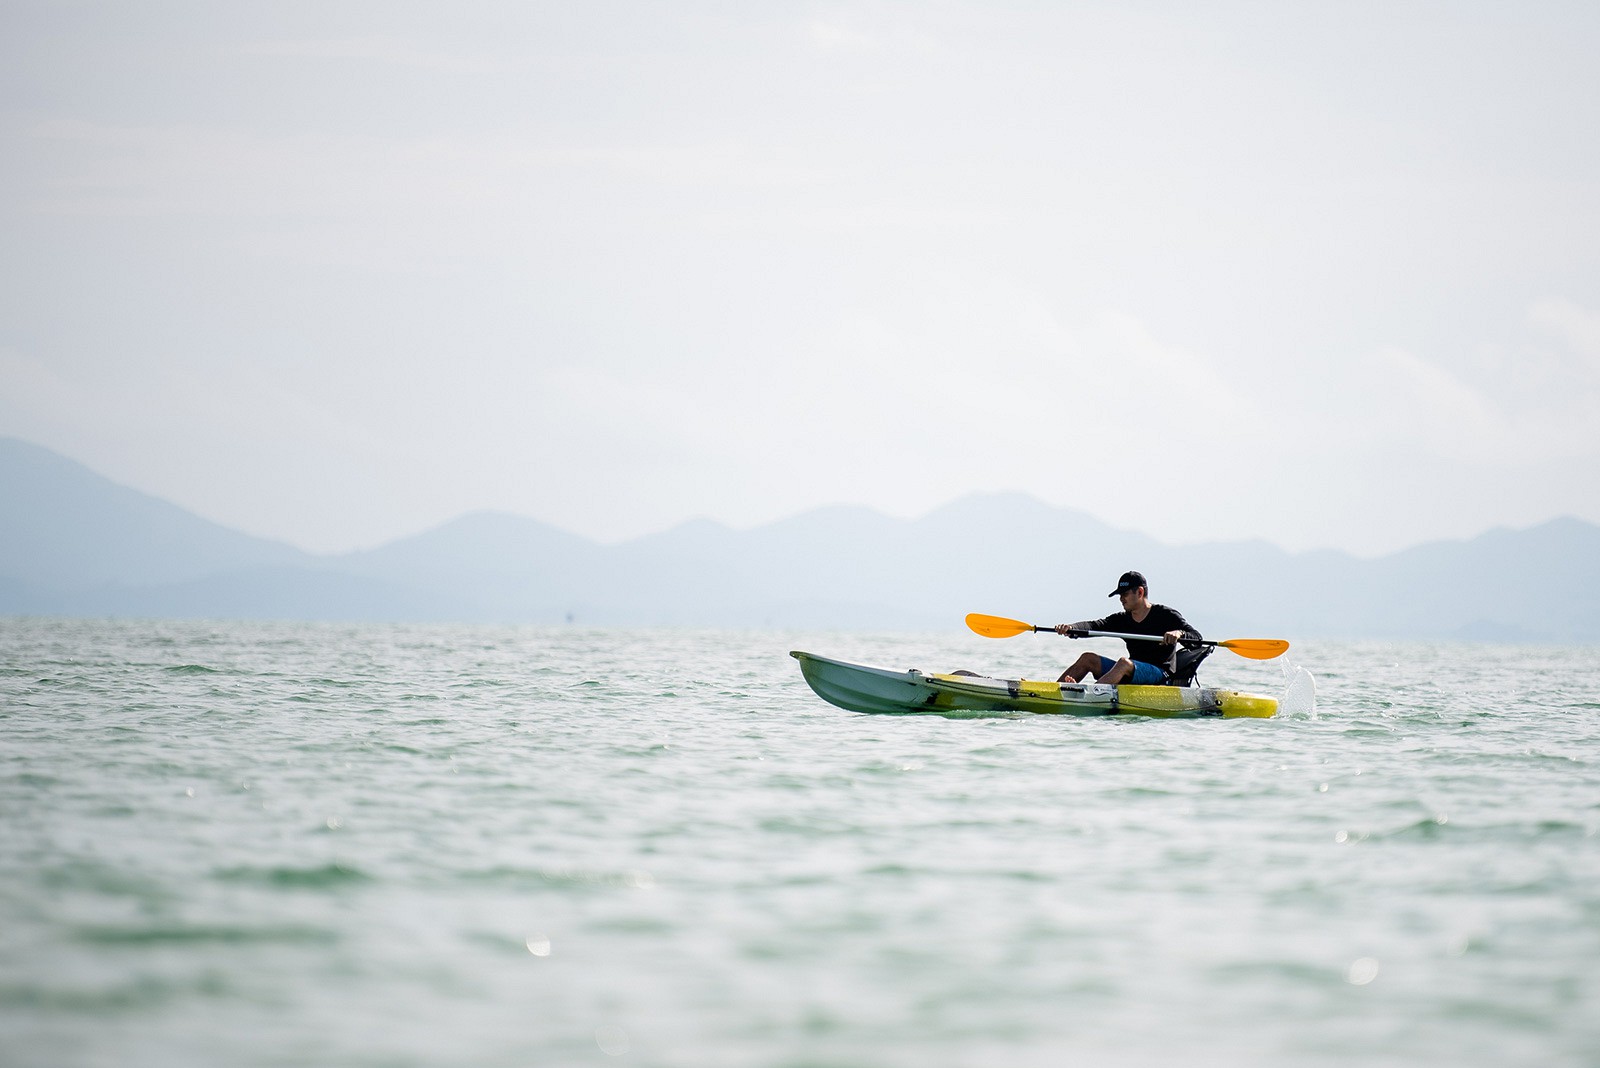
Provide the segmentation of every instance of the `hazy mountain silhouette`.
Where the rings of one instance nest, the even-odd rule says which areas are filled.
[[[0,613],[122,616],[905,628],[957,628],[965,612],[984,611],[1049,623],[1108,612],[1116,606],[1105,595],[1121,571],[1134,566],[1150,576],[1154,600],[1175,604],[1211,634],[1600,641],[1600,527],[1568,517],[1525,530],[1495,530],[1469,540],[1431,543],[1369,561],[1331,550],[1292,554],[1260,541],[1174,546],[1020,494],[978,494],[950,502],[915,520],[900,520],[860,507],[831,506],[742,532],[703,519],[617,545],[601,545],[528,518],[478,512],[370,551],[320,556],[225,528],[109,480],[40,446],[0,438]]]
[[[11,439],[0,439],[0,572],[47,590],[80,591],[110,584],[146,585],[194,579],[241,567],[305,565],[312,558],[292,546],[245,535],[200,518],[172,504],[116,484],[80,464],[41,447]]]

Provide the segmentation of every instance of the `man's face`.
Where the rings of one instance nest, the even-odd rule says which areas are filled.
[[[1119,591],[1119,600],[1124,610],[1128,610],[1144,598],[1145,587],[1134,587],[1129,589]]]

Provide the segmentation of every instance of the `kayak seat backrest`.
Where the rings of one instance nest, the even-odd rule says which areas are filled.
[[[1183,648],[1177,652],[1175,666],[1167,680],[1167,685],[1182,686],[1195,686],[1195,677],[1201,664],[1214,650],[1215,646],[1206,645],[1193,648]]]

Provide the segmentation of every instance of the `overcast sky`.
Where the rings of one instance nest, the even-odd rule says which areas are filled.
[[[1581,3],[465,3],[0,3],[0,434],[36,442],[220,522],[320,551],[369,546],[479,508],[517,512],[608,542],[705,516],[742,528],[829,503],[856,503],[911,517],[971,491],[1019,490],[1176,543],[1239,537],[1368,554],[1566,515],[1600,518],[1600,5]]]

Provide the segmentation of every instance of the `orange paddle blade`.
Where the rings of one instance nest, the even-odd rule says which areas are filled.
[[[1290,646],[1289,641],[1277,639],[1234,639],[1216,643],[1221,647],[1225,648],[1243,657],[1259,660],[1271,659],[1282,655]]]
[[[974,613],[966,616],[966,623],[971,630],[983,636],[991,638],[1006,638],[1033,631],[1033,625],[1017,620],[994,616]]]

